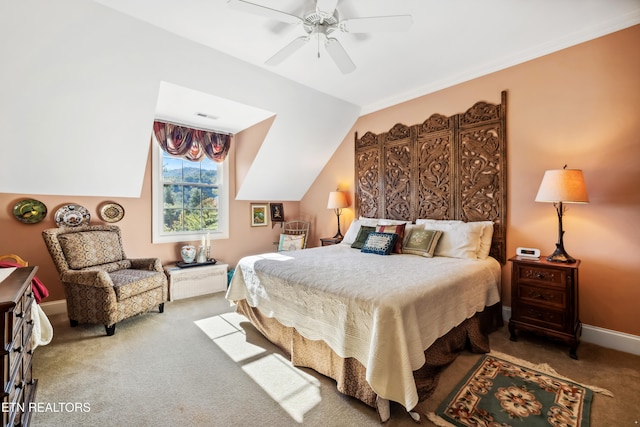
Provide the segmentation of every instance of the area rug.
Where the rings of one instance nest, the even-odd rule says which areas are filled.
[[[428,413],[427,418],[438,426],[456,426],[460,427],[475,426],[499,427],[516,426],[564,426],[589,427],[590,412],[593,392],[613,396],[608,390],[577,383],[561,376],[546,364],[536,365],[501,353],[493,352],[481,357],[473,368],[439,407],[436,413]]]

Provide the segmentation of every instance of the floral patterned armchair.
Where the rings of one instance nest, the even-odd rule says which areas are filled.
[[[58,271],[65,290],[68,315],[72,328],[80,323],[104,324],[108,336],[115,334],[115,323],[132,316],[150,311],[157,306],[160,313],[164,312],[164,303],[167,299],[168,291],[167,279],[159,259],[155,258],[133,259],[127,258],[124,251],[119,227],[112,225],[89,225],[89,226],[48,229],[41,233]]]

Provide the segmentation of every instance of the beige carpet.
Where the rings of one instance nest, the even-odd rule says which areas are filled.
[[[34,376],[39,382],[36,398],[40,405],[32,420],[33,426],[287,426],[380,426],[375,410],[337,392],[332,381],[310,370],[292,368],[275,349],[242,318],[234,313],[220,293],[167,303],[163,314],[154,312],[121,322],[112,338],[104,336],[104,327],[84,325],[71,329],[65,316],[51,317],[55,332],[52,343],[36,350],[34,357]],[[584,343],[578,347],[578,360],[570,360],[566,346],[522,333],[518,342],[510,342],[505,326],[491,335],[491,348],[536,363],[547,363],[559,373],[575,381],[602,387],[611,391],[615,398],[594,395],[591,422],[592,427],[636,426],[640,419],[640,357]],[[433,411],[480,356],[464,352],[443,374],[435,394],[416,408],[422,413]],[[416,426],[402,407],[393,405],[391,419],[384,426]],[[432,425],[423,415],[421,425]]]

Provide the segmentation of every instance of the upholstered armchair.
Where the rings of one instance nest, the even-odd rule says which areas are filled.
[[[92,225],[79,227],[67,227],[43,230],[42,235],[58,271],[65,290],[68,315],[72,328],[80,323],[104,324],[108,336],[114,335],[116,323],[132,316],[150,311],[157,306],[160,313],[164,312],[164,303],[167,299],[168,291],[167,279],[164,273],[160,260],[156,258],[132,259],[127,258],[124,251],[119,227],[112,225]]]

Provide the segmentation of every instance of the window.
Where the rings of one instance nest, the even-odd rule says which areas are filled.
[[[205,232],[210,234],[211,239],[219,239],[228,238],[228,169],[226,163],[217,163],[205,157],[202,161],[196,162],[170,156],[158,147],[154,146],[152,163],[153,187],[152,195],[153,211],[153,243],[199,240]]]

